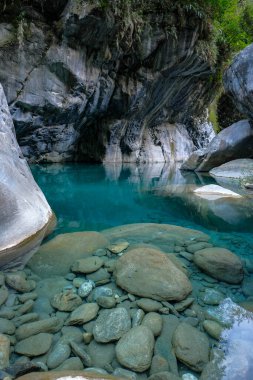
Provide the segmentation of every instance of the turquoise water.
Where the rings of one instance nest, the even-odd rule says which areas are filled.
[[[252,200],[248,195],[243,202],[227,202],[223,200],[209,202],[193,197],[191,192],[193,188],[216,182],[211,177],[180,171],[163,164],[158,164],[138,166],[134,165],[111,165],[67,164],[63,165],[54,164],[52,165],[33,165],[32,170],[35,178],[45,194],[58,219],[58,223],[54,235],[61,233],[90,230],[98,231],[123,224],[148,222],[172,224],[201,230],[210,234],[213,240],[223,246],[237,251],[237,254],[253,256],[253,213]]]

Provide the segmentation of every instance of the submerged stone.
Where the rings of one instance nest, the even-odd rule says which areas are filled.
[[[207,337],[204,333],[200,332],[197,328],[193,327],[186,323],[180,323],[174,333],[172,341],[176,356],[180,361],[190,368],[197,372],[201,372],[209,360],[209,342]]]
[[[40,333],[40,334],[32,336],[21,341],[17,343],[15,347],[15,351],[19,354],[24,355],[30,357],[39,356],[45,354],[50,349],[52,342],[53,335],[45,333]]]
[[[187,296],[192,290],[191,284],[185,274],[176,267],[168,257],[168,256],[160,251],[150,248],[137,248],[129,251],[122,256],[117,262],[114,273],[117,285],[130,293],[141,296],[158,300],[177,300],[179,301],[187,297]]]
[[[139,372],[144,372],[150,367],[152,359],[154,347],[154,343],[155,343],[153,334],[149,328],[145,326],[137,326],[128,331],[119,341],[116,346],[116,353],[117,359],[119,363],[128,368],[134,371]]]
[[[90,232],[78,232],[61,234],[41,246],[39,250],[32,258],[29,262],[29,266],[33,272],[37,274],[43,278],[55,275],[66,275],[75,260],[78,260],[90,255],[99,248],[103,248],[108,245],[108,241],[105,236],[97,232]]]
[[[97,342],[106,343],[120,339],[126,332],[130,330],[131,326],[131,320],[130,316],[125,308],[119,308],[107,310],[102,310],[99,315],[96,321],[94,326],[93,333],[94,337]]]
[[[237,256],[230,251],[223,248],[214,247],[212,248],[208,248],[198,251],[194,253],[194,263],[201,269],[209,275],[213,277],[218,280],[233,284],[237,284],[242,282],[243,278],[243,268],[242,263],[238,256]]]

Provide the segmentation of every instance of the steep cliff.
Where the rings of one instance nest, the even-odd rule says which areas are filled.
[[[136,162],[181,161],[188,157],[193,150],[205,146],[214,135],[210,124],[205,122],[205,109],[214,93],[215,68],[211,65],[208,53],[209,26],[193,8],[179,8],[175,5],[165,12],[162,8],[148,10],[140,15],[127,13],[123,15],[109,7],[105,8],[93,1],[72,0],[44,1],[35,0],[17,1],[5,4],[0,17],[0,80],[5,90],[16,130],[18,140],[24,155],[32,162],[55,162],[77,160],[115,162]]]

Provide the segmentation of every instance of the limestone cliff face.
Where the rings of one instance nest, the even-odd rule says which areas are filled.
[[[145,22],[140,30],[129,17],[122,30],[122,20],[113,12],[101,8],[92,1],[63,0],[54,2],[44,1],[42,9],[37,1],[25,1],[28,5],[15,7],[16,0],[5,9],[0,18],[0,80],[5,90],[16,130],[18,140],[24,155],[32,162],[57,162],[74,160],[116,162],[140,162],[183,161],[194,149],[204,147],[214,135],[210,125],[202,122],[204,111],[213,93],[213,73],[209,63],[199,53],[201,44],[205,39],[206,27],[198,17],[190,13],[183,15],[173,11],[169,14],[147,13]]]

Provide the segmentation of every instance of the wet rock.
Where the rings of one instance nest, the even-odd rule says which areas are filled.
[[[141,323],[145,315],[144,311],[141,309],[132,309],[131,308],[130,313],[132,320],[132,327],[135,327],[141,325]]]
[[[60,341],[56,343],[56,344],[51,351],[48,356],[47,363],[47,365],[49,369],[53,369],[59,366],[68,359],[71,353],[71,349],[69,345],[69,344],[66,343],[64,339],[61,339]]]
[[[100,268],[100,269],[93,273],[87,275],[87,279],[94,282],[97,285],[102,285],[108,283],[110,280],[111,276],[105,268]]]
[[[75,261],[71,268],[72,271],[75,272],[79,273],[88,274],[97,271],[103,265],[104,261],[104,260],[99,257],[91,256],[93,257],[89,257]]]
[[[208,248],[198,251],[194,253],[194,262],[198,267],[209,275],[213,277],[218,280],[233,284],[239,284],[243,279],[243,269],[241,260],[237,256],[227,249],[213,247],[215,248]]]
[[[151,299],[146,298],[142,298],[136,301],[137,306],[138,306],[146,312],[153,312],[157,311],[163,307],[162,303],[159,302]]]
[[[91,367],[92,365],[92,360],[91,358],[83,348],[78,344],[73,341],[69,343],[74,354],[80,358],[83,363],[85,367]]]
[[[3,286],[0,289],[0,306],[4,304],[8,298],[9,293],[7,287]]]
[[[247,297],[253,296],[253,278],[251,277],[247,277],[245,278],[244,279],[242,285],[242,290],[244,295]]]
[[[128,248],[129,247],[129,243],[127,241],[123,240],[119,240],[115,242],[107,247],[109,251],[115,254],[118,254],[122,252]]]
[[[244,158],[246,159],[239,159],[230,161],[220,166],[214,168],[210,171],[210,175],[215,178],[230,179],[246,179],[250,180],[253,179],[253,159],[249,159]]]
[[[172,341],[176,356],[179,360],[190,368],[197,372],[201,372],[209,360],[209,342],[207,336],[203,333],[202,333],[197,329],[185,323],[180,323],[173,335]]]
[[[56,309],[62,311],[71,311],[75,310],[78,306],[82,304],[82,299],[75,293],[71,290],[67,290],[55,295],[51,300],[51,305]]]
[[[93,363],[93,366],[104,369],[108,367],[109,364],[110,366],[115,356],[115,345],[111,343],[104,344],[98,343],[94,340],[89,344],[88,348],[87,346],[87,351],[91,358]]]
[[[191,155],[183,164],[181,168],[184,170],[208,171],[231,160],[251,157],[252,155],[253,129],[249,120],[242,120],[224,129],[214,137],[214,138],[205,149],[201,149],[194,152]]]
[[[131,320],[129,314],[125,308],[115,308],[117,309],[106,310],[102,310],[99,315],[95,323],[93,331],[94,338],[97,342],[106,343],[120,339],[124,334],[130,330],[131,326]]]
[[[114,273],[117,285],[118,285],[130,293],[158,300],[176,300],[180,301],[188,296],[192,289],[190,282],[183,272],[178,269],[170,260],[167,255],[157,250],[149,248],[138,248],[129,251],[122,256],[117,262]]]
[[[164,371],[166,372],[162,372],[156,373],[152,375],[147,379],[149,380],[180,380],[180,377],[176,375],[171,372]]]
[[[113,296],[113,290],[111,288],[104,286],[100,286],[95,288],[92,294],[92,298],[95,302],[96,301],[98,297],[104,296],[105,297],[109,297]]]
[[[54,371],[71,371],[69,374],[69,375],[73,375],[73,373],[72,371],[79,371],[84,369],[81,359],[76,357],[71,357],[66,360],[61,365],[54,369]]]
[[[105,308],[109,309],[115,307],[116,303],[116,299],[113,297],[105,297],[101,296],[97,298],[97,304],[102,307]]]
[[[172,315],[164,315],[162,316],[163,320],[163,326],[162,331],[160,335],[157,339],[155,345],[155,355],[159,355],[163,357],[168,361],[169,365],[170,371],[177,375],[178,375],[177,359],[176,358],[173,350],[172,343],[172,338],[175,331],[179,324],[179,320],[176,316]]]
[[[16,313],[15,313],[17,317],[25,314],[31,312],[29,311],[33,310],[34,302],[33,300],[27,300],[26,302],[17,308]]]
[[[35,292],[31,292],[29,293],[25,293],[18,296],[18,298],[21,303],[24,303],[30,300],[36,300],[38,296],[39,295]]]
[[[67,286],[70,285],[70,282],[60,276],[54,276],[50,278],[45,278],[37,282],[36,290],[36,294],[37,292],[39,298],[43,297],[50,298],[59,293]]]
[[[10,308],[6,307],[2,307],[0,310],[0,318],[9,319],[9,320],[14,318],[15,316],[15,312]]]
[[[200,296],[201,300],[206,304],[216,306],[214,305],[219,305],[221,301],[225,298],[223,294],[220,292],[214,289],[210,288],[206,289],[205,290]]]
[[[150,329],[145,326],[137,326],[128,331],[119,341],[116,346],[116,357],[120,364],[137,372],[144,372],[150,367],[155,343],[153,334]]]
[[[221,325],[214,321],[210,320],[206,320],[203,322],[203,326],[206,332],[213,338],[217,340],[219,340],[224,329]]]
[[[99,306],[95,303],[87,303],[80,306],[73,311],[70,316],[66,323],[68,325],[78,325],[83,324],[90,321],[96,317],[99,309]]]
[[[143,223],[139,223],[137,224],[132,224],[120,226],[109,229],[102,232],[109,240],[120,239],[126,239],[131,244],[136,244],[136,242],[142,242],[142,244],[149,244],[151,243],[157,247],[161,250],[165,252],[173,252],[175,245],[182,246],[186,240],[194,239],[197,241],[198,238],[205,239],[205,241],[210,240],[209,236],[199,231],[167,224]]]
[[[194,298],[190,297],[180,302],[174,304],[174,307],[177,312],[181,312],[188,308],[190,306],[191,306],[194,301]]]
[[[154,355],[152,359],[152,361],[150,369],[150,375],[161,372],[165,372],[169,371],[169,365],[166,359],[163,357],[159,355]]]
[[[93,338],[93,334],[91,333],[86,332],[84,333],[83,334],[83,339],[85,344],[89,344],[92,340]]]
[[[41,246],[38,252],[33,256],[29,262],[29,266],[35,274],[37,274],[44,278],[56,275],[66,275],[69,271],[69,269],[75,260],[79,260],[92,254],[97,249],[106,247],[108,244],[108,240],[101,234],[97,232],[75,232],[73,233],[69,233],[57,235],[56,237]]]
[[[7,368],[9,364],[10,350],[10,341],[9,339],[6,335],[0,334],[0,370]]]
[[[24,293],[29,292],[35,288],[36,287],[36,283],[32,280],[27,280],[25,275],[24,272],[18,272],[14,273],[7,273],[5,278],[7,285],[16,290]]]
[[[19,327],[16,331],[16,339],[21,340],[40,333],[54,333],[60,330],[62,326],[59,319],[55,317],[25,324]]]
[[[2,334],[6,334],[10,335],[14,334],[16,329],[15,324],[7,319],[0,318],[0,333]]]
[[[62,336],[61,341],[64,343],[68,344],[72,341],[74,341],[78,343],[81,343],[83,340],[83,336],[82,332],[79,328],[72,326],[64,326],[61,331],[62,332]]]
[[[162,318],[160,314],[153,312],[149,312],[151,313],[146,314],[144,318],[143,317],[142,325],[148,327],[153,333],[155,337],[160,335],[162,328],[163,322]]]
[[[87,297],[95,286],[94,282],[90,281],[84,281],[84,283],[83,281],[79,287],[78,291],[78,295],[83,298]]]
[[[113,375],[117,377],[124,378],[132,380],[137,380],[137,376],[136,373],[133,372],[122,368],[116,368],[113,373]]]
[[[31,357],[42,355],[49,351],[50,348],[52,343],[52,337],[54,337],[50,334],[45,333],[41,333],[37,335],[34,335],[19,342],[17,344],[15,347],[15,352],[19,354]]]
[[[226,188],[220,186],[218,185],[212,184],[210,185],[206,185],[201,187],[194,190],[193,193],[199,197],[208,200],[216,200],[220,198],[241,198],[243,197],[239,194]]]
[[[213,246],[212,244],[205,242],[197,242],[187,246],[187,250],[188,252],[193,254],[194,253],[199,250],[206,248],[209,248]]]

